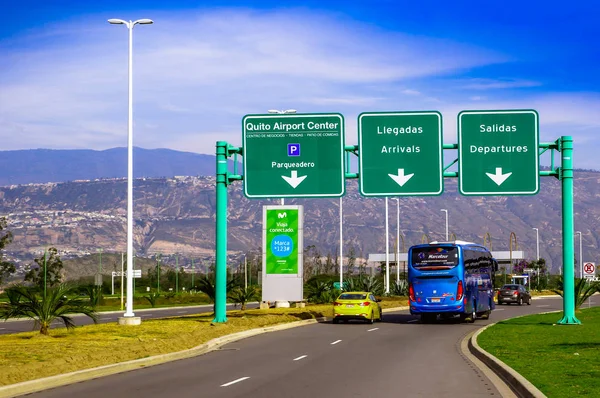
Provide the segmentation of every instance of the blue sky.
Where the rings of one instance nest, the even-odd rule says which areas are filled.
[[[98,1],[25,0],[3,4],[3,23],[0,27],[0,135],[3,150],[38,148],[73,149],[102,149],[127,146],[127,28],[105,22],[110,18],[153,18],[155,25],[134,27],[134,145],[146,148],[164,148],[212,154],[217,140],[241,144],[241,119],[245,114],[263,113],[268,109],[296,109],[300,112],[340,112],[346,117],[346,144],[357,144],[356,121],[359,112],[371,111],[439,110],[443,115],[445,143],[456,143],[456,116],[464,109],[535,109],[540,113],[541,141],[553,141],[561,135],[573,135],[575,146],[574,167],[600,170],[600,77],[598,73],[600,61],[600,4],[594,1],[549,2],[535,1],[293,1]]]

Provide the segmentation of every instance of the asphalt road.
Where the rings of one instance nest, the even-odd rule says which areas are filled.
[[[181,307],[144,309],[138,310],[134,309],[134,315],[142,318],[142,320],[169,317],[189,315],[197,314],[212,311],[213,305],[209,305],[191,306]],[[6,322],[0,320],[0,334],[7,334],[38,330],[35,326],[33,320],[16,320],[12,319]],[[116,323],[119,317],[123,316],[124,311],[116,312],[102,312],[98,314],[98,323]],[[86,316],[76,315],[72,317],[75,321],[76,325],[88,325],[94,322]],[[52,323],[52,328],[59,327],[64,327],[64,323],[58,320]],[[239,304],[236,308],[231,304],[227,304],[227,310],[239,309]],[[247,305],[248,308],[257,308],[259,303],[252,303]]]
[[[421,324],[418,319],[403,311],[385,314],[384,322],[371,325],[356,323],[334,325],[328,322],[264,334],[229,344],[216,351],[201,356],[61,387],[30,395],[37,397],[83,396],[87,398],[104,397],[109,393],[111,398],[130,397],[254,397],[258,398],[309,397],[497,397],[501,395],[487,377],[464,356],[460,349],[460,343],[467,334],[484,325],[515,316],[562,309],[562,298],[534,299],[531,306],[499,305],[489,320],[478,320],[473,324],[461,323],[457,320],[439,321],[435,324]],[[562,313],[557,313],[555,318],[560,319]],[[595,296],[596,306],[600,298]]]

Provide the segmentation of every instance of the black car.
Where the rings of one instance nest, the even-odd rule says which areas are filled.
[[[525,288],[523,285],[515,284],[505,284],[498,292],[497,299],[498,305],[505,304],[515,303],[521,305],[524,303],[531,306],[531,296],[529,292]]]

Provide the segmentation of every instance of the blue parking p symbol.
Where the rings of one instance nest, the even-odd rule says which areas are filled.
[[[288,156],[300,156],[300,144],[288,144],[287,147],[287,152]]]

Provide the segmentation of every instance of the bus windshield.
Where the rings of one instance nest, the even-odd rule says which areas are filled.
[[[457,247],[429,246],[431,247],[413,248],[412,251],[411,262],[413,267],[417,269],[448,269],[458,265],[458,251]]]

